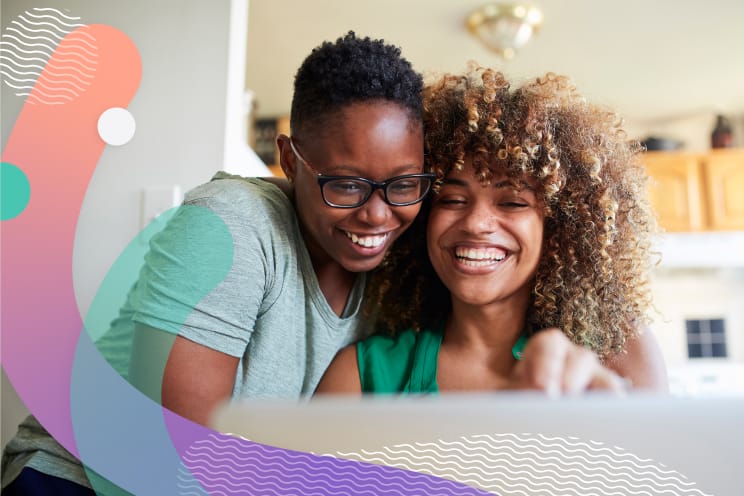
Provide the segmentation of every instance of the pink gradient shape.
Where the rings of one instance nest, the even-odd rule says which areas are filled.
[[[14,164],[27,175],[31,188],[31,196],[26,209],[18,216],[2,223],[2,316],[2,364],[23,402],[56,439],[72,453],[78,455],[70,415],[70,379],[75,350],[83,325],[74,294],[72,275],[72,256],[76,224],[87,187],[105,146],[97,131],[97,121],[102,112],[111,107],[127,107],[138,88],[142,72],[141,60],[135,44],[120,31],[105,25],[89,25],[72,32],[61,41],[47,65],[65,64],[58,52],[83,32],[95,38],[97,57],[92,84],[70,102],[60,105],[45,105],[33,102],[34,93],[46,83],[47,89],[53,79],[44,70],[17,119],[2,155],[2,161]]]

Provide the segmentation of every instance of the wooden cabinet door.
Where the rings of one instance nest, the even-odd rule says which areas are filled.
[[[706,191],[706,200],[709,228],[716,230],[744,230],[744,150],[715,150],[705,156],[703,166],[705,171]]]
[[[701,167],[699,155],[675,152],[647,152],[645,162],[650,180],[649,196],[651,204],[657,212],[660,225],[667,231],[698,231],[704,229],[705,218],[703,214],[702,194]]]

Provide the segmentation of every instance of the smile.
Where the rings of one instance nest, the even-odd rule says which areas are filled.
[[[507,252],[502,249],[491,247],[481,247],[477,248],[467,247],[455,247],[455,256],[459,262],[466,266],[477,267],[481,267],[500,262],[506,258]]]
[[[388,236],[388,234],[366,236],[364,235],[360,235],[346,231],[344,231],[347,237],[354,243],[363,247],[370,248],[375,248],[380,246],[384,243]]]

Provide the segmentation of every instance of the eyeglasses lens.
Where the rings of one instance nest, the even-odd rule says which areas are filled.
[[[323,187],[323,193],[326,201],[334,205],[345,207],[354,207],[363,204],[370,196],[374,187],[366,182],[354,179],[339,179],[326,182]],[[424,177],[403,177],[387,183],[385,190],[385,195],[388,202],[393,205],[406,205],[418,202],[426,195],[431,185],[431,179]]]

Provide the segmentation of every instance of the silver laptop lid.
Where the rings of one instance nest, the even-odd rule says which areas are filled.
[[[464,484],[487,494],[512,495],[610,495],[643,494],[739,496],[744,489],[744,397],[688,398],[635,395],[624,398],[593,395],[572,399],[551,399],[528,393],[450,394],[438,396],[323,397],[303,402],[271,400],[237,402],[222,407],[212,423],[216,430],[270,446],[397,468]]]

